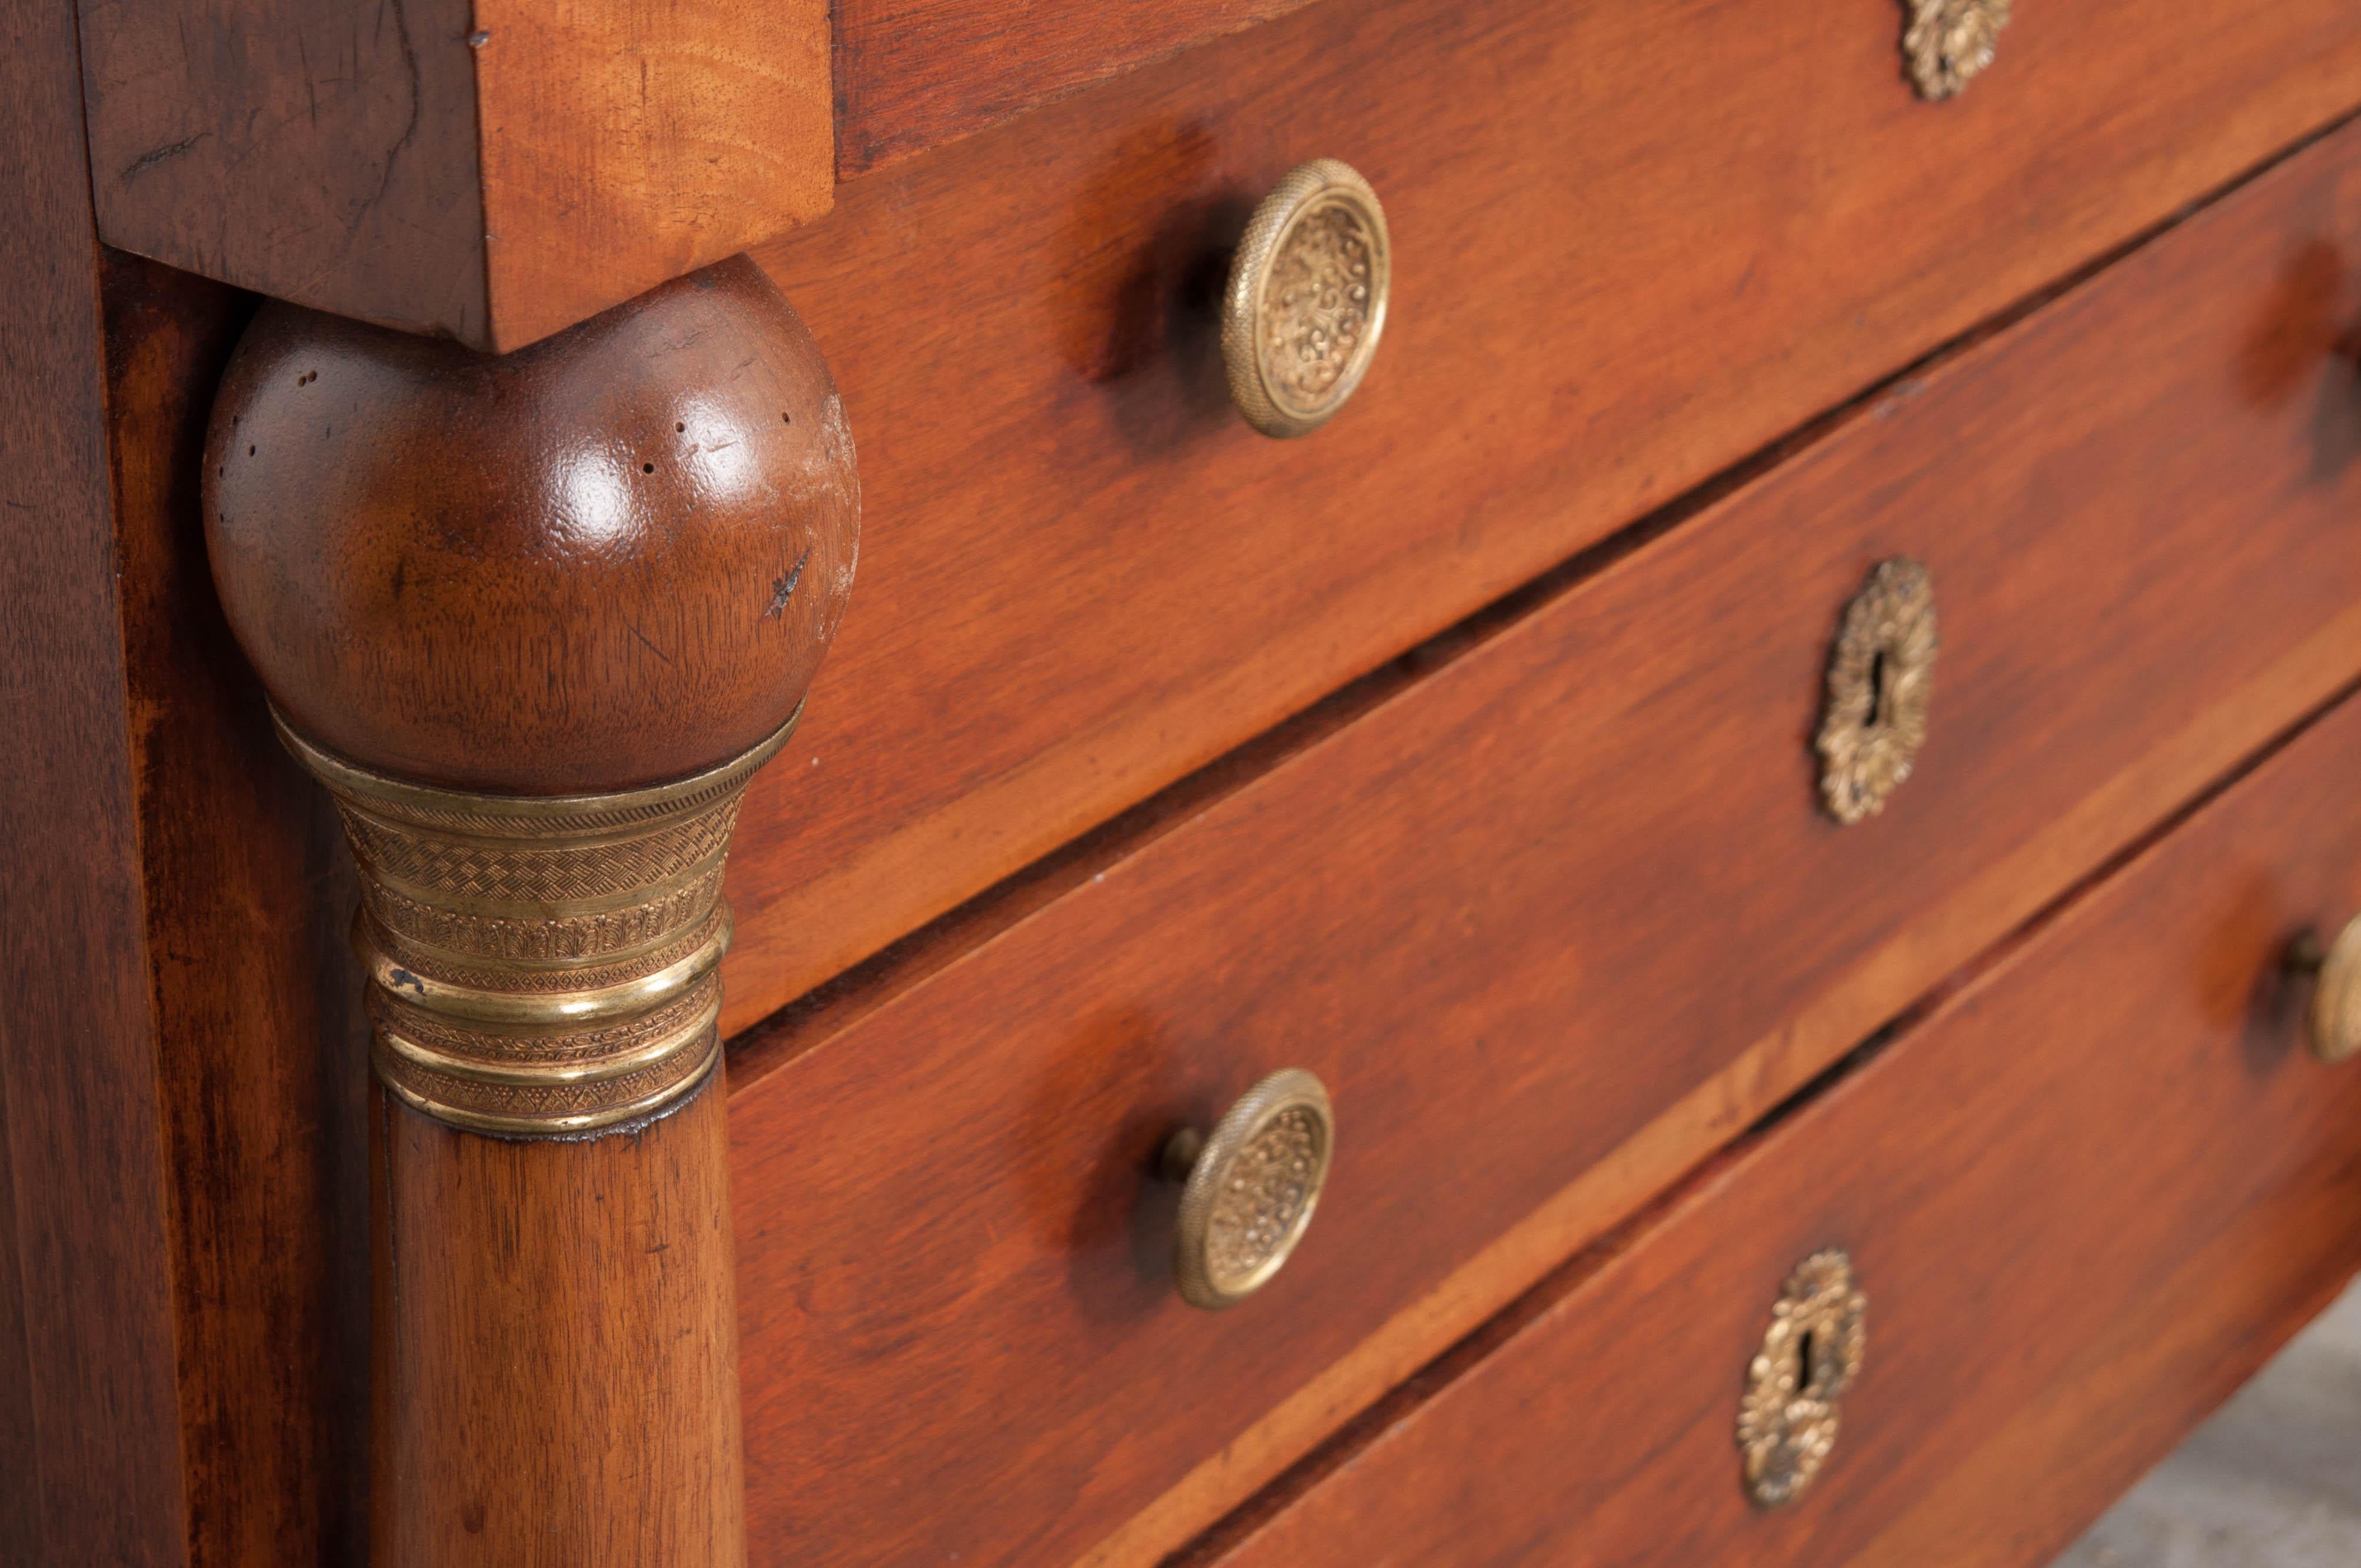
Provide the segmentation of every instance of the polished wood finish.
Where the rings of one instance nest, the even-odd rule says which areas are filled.
[[[533,794],[609,791],[669,782],[733,760],[776,731],[829,649],[851,585],[860,501],[851,434],[824,358],[794,312],[751,263],[737,258],[664,287],[533,348],[497,357],[280,305],[258,315],[222,388],[203,466],[209,539],[225,610],[286,718],[305,736],[382,773],[455,787]]]
[[[848,179],[967,135],[1183,49],[1287,14],[1309,0],[1180,0],[1152,5],[1105,5],[1100,0],[1035,0],[1019,7],[1003,0],[840,0],[835,11],[840,175]]]
[[[781,0],[753,7],[719,0],[419,0],[390,7],[343,0],[84,0],[80,8],[99,225],[107,242],[233,283],[327,311],[501,351],[524,345],[829,210],[834,181],[827,0]]]
[[[509,351],[829,212],[834,194],[829,0],[473,0],[484,193],[489,329],[483,345]]]
[[[750,755],[790,720],[842,614],[855,556],[859,499],[842,414],[811,337],[758,270],[737,261],[699,273],[506,358],[270,304],[248,325],[221,382],[202,464],[203,526],[224,615],[312,769],[335,789],[371,894],[355,940],[372,963],[379,1082],[405,1038],[460,1091],[478,1084],[522,1142],[483,1136],[432,1099],[378,1096],[372,1138],[373,1560],[399,1568],[481,1562],[744,1563],[724,1098],[709,1075],[684,1080],[714,1049],[709,965],[728,929],[715,884],[735,802],[703,774]],[[566,1115],[583,1081],[640,1117],[583,1137]],[[686,783],[688,806],[624,794],[643,784]],[[633,1098],[663,1072],[662,1090],[696,1082],[686,1100]],[[417,800],[420,784],[468,790]]]
[[[1315,5],[844,189],[831,219],[757,253],[825,345],[864,444],[863,483],[881,529],[864,568],[863,611],[832,660],[809,726],[750,802],[732,875],[740,925],[726,1028],[738,1032],[819,981],[1574,554],[2361,103],[2361,12],[2340,0],[2194,10],[2173,0],[2020,7],[2003,60],[1954,104],[1920,103],[1902,76],[1894,9],[1874,4],[1377,0]],[[1349,410],[1307,442],[1273,444],[1244,427],[1225,398],[1211,299],[1252,202],[1310,156],[1341,157],[1368,176],[1385,204],[1399,259],[1384,347]]]
[[[2044,1488],[2041,1470],[2117,1442],[2103,1398],[2038,1409],[2052,1385],[2091,1376],[2089,1354],[2114,1346],[2161,1280],[2184,1298],[2183,1335],[2232,1310],[2261,1343],[2234,1355],[2245,1366],[2361,1264],[2361,1074],[2334,1073],[2310,1058],[2284,956],[2298,932],[2342,922],[2361,899],[2361,830],[2350,784],[2361,772],[2361,708],[2348,705],[1949,1001],[1884,1055],[1774,1130],[1643,1235],[1551,1284],[1499,1348],[1321,1465],[1301,1497],[1233,1550],[1202,1555],[1229,1568],[1341,1568],[1383,1559],[1495,1568],[1554,1561],[1828,1564],[1977,1560],[2034,1567],[2111,1498],[2128,1457],[2158,1457],[2170,1431],[2150,1417],[2129,1447],[2029,1510],[1994,1486],[1990,1443],[2027,1410],[2012,1469]],[[1737,1391],[1780,1281],[1795,1260],[1825,1245],[1847,1249],[1869,1299],[1870,1343],[1862,1373],[1844,1398],[1837,1449],[1812,1493],[1785,1511],[1765,1514],[1743,1495],[1731,1438]],[[2005,1527],[1968,1532],[1995,1549],[1922,1555],[1877,1536],[1981,1450],[1987,1472],[1975,1487]],[[2141,1356],[2152,1370],[2196,1372],[2198,1395],[2167,1394],[2155,1409],[2192,1417],[2228,1389],[2197,1334]],[[2210,1258],[2279,1255],[2260,1277],[2191,1301],[2182,1269]]]
[[[1615,1229],[1910,1001],[2361,670],[2351,540],[2360,400],[2321,356],[2356,312],[2352,150],[2319,154],[2025,328],[1794,433],[1871,381],[2102,257],[2361,102],[2361,28],[2325,1],[2195,17],[2147,0],[2020,17],[1999,70],[1941,110],[1912,102],[1894,53],[1897,18],[1779,0],[1040,6],[996,31],[972,0],[845,0],[840,219],[768,247],[762,261],[845,347],[855,411],[883,444],[893,609],[766,786],[741,882],[743,1025],[1021,867],[1036,868],[769,1027],[741,1036],[733,1144],[718,1083],[663,1120],[582,1143],[502,1144],[446,1130],[368,1090],[343,952],[352,889],[328,801],[293,768],[206,578],[203,473],[225,487],[213,510],[241,625],[300,720],[412,777],[522,792],[650,782],[726,753],[802,696],[851,566],[850,446],[730,401],[781,384],[766,295],[742,265],[637,306],[624,298],[825,209],[836,159],[816,0],[210,5],[0,10],[0,512],[8,641],[0,1012],[0,1557],[109,1563],[743,1561],[734,1332],[752,1338],[760,1557],[1148,1563],[1348,1424],[1343,1441],[1203,1546],[1275,1551],[1252,1528],[1396,1441],[1561,1321],[1617,1266],[1598,1254],[1492,1315],[1606,1233],[1606,1248],[1666,1256],[1654,1223]],[[2350,1267],[2355,1186],[2257,1131],[2292,1068],[2250,1024],[2246,1074],[2187,1164],[2233,1172],[2202,1197],[2157,1155],[2095,1171],[2039,1102],[2091,1058],[1982,1051],[2066,1167],[2041,1192],[2156,1199],[2120,1241],[2083,1204],[2040,1220],[2077,1261],[2137,1255],[2146,1296],[1867,1479],[1861,1564],[1923,1560],[2001,1508],[2053,1545],[2092,1497],[2190,1419]],[[1406,291],[1369,396],[1315,443],[1281,452],[1240,430],[1221,398],[1211,302],[1249,200],[1315,152],[1367,165],[1408,221]],[[1188,1314],[1169,1295],[1170,1206],[1148,1168],[1172,1127],[1212,1114],[1262,1068],[1306,1059],[1340,1082],[1346,1179],[1269,1297],[1224,1318]],[[1936,743],[1891,817],[1841,835],[1812,812],[1805,743],[1835,605],[1883,553],[1929,557],[1949,606]],[[2113,971],[2194,977],[2220,1019],[2280,913],[2271,868],[2207,943],[2160,957],[2136,938],[2197,928],[2187,908],[2109,920]],[[225,283],[100,248],[92,194],[127,244],[458,345],[403,342],[278,307],[258,338],[231,416],[258,420],[199,455],[216,376],[255,302]],[[1889,1124],[1831,1166],[1872,1245],[1959,1197],[1933,1186]],[[1775,1128],[1674,1202],[1765,1201],[1741,1178],[1786,1157]],[[2036,961],[2023,957],[1942,1020],[2056,1036],[2059,981],[2036,1010],[1964,1022]],[[2184,1127],[2202,1066],[2142,1086]],[[1946,1127],[1974,1120],[1985,1064],[1945,1095]],[[1982,1162],[1957,1187],[2015,1194],[2025,1175]],[[650,378],[703,378],[702,400],[649,401]],[[741,1314],[730,1212],[749,1221]]]
[[[358,1560],[364,1532],[368,1311],[365,1025],[345,938],[354,894],[333,810],[272,736],[258,684],[230,633],[212,588],[199,496],[205,428],[215,386],[253,302],[225,287],[121,253],[109,253],[104,272],[106,407],[115,494],[119,587],[147,948],[169,1175],[171,1270],[190,1560],[201,1564],[330,1563]]]
[[[1898,1563],[1941,1563],[1948,1568],[2015,1568],[2048,1561],[2253,1375],[2301,1328],[2334,1301],[2348,1283],[2354,1259],[2350,1231],[2361,1188],[2351,1162],[2324,1182],[2290,1185],[2248,1206],[2235,1225],[2149,1286],[2070,1367],[1852,1559],[1859,1568]]]
[[[43,0],[0,3],[0,56],[9,78],[0,119],[0,742],[10,761],[0,806],[0,1530],[11,1562],[63,1565],[184,1563],[189,1526],[176,1397],[170,1215],[146,948],[106,444],[95,238],[90,213],[71,12]]]
[[[743,1049],[733,1119],[755,1552],[809,1563],[1154,1561],[2245,755],[2361,673],[2361,389],[2331,345],[2361,306],[2361,130],[2345,130],[2012,328],[1876,398],[1772,472],[1572,587],[1552,587],[1430,651],[1367,711],[1210,805],[1147,821],[1144,846],[1066,867],[1067,893],[969,948],[920,954],[913,981],[799,1014]],[[1316,1071],[1335,1099],[1340,1155],[1317,1222],[1286,1272],[1252,1304],[1212,1320],[1180,1304],[1166,1277],[1170,1205],[1146,1179],[1160,1140],[1281,1064]],[[1829,637],[1871,563],[1897,554],[1931,568],[1944,645],[1918,770],[1876,819],[1841,828],[1818,810],[1810,749]]]
[[[712,1083],[673,1113],[624,1135],[580,1142],[490,1139],[452,1130],[406,1110],[378,1090],[373,1156],[379,1163],[378,1302],[377,1486],[405,1501],[376,1512],[372,1563],[404,1568],[465,1563],[702,1567],[745,1563],[730,1224],[726,1201],[725,1095]]]

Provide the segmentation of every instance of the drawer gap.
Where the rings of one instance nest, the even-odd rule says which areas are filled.
[[[2309,712],[1933,988],[1597,1240],[1578,1251],[1519,1297],[1335,1431],[1327,1440],[1192,1541],[1166,1557],[1159,1568],[1206,1568],[1431,1400],[1677,1212],[1741,1169],[1779,1127],[1847,1084],[1965,989],[2008,963],[2077,906],[2246,778],[2259,771],[2347,700],[2361,700],[2361,680],[2355,680]],[[1808,1386],[1812,1348],[1808,1334],[1802,1344],[1803,1384]]]

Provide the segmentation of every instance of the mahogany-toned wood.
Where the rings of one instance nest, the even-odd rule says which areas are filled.
[[[2301,986],[2281,970],[2288,943],[2308,926],[2335,929],[2361,905],[2361,823],[2350,785],[2361,770],[2361,707],[2347,705],[1974,982],[1872,1063],[1791,1119],[1602,1266],[1576,1269],[1502,1345],[1343,1455],[1327,1457],[1301,1497],[1232,1550],[1204,1555],[1231,1568],[1313,1568],[1388,1561],[1504,1568],[1556,1561],[1861,1564],[1967,1559],[1894,1552],[1876,1534],[2027,1413],[2014,1436],[2034,1446],[1976,1486],[1995,1521],[1974,1560],[2037,1568],[2079,1521],[2103,1508],[2125,1458],[2147,1456],[2229,1386],[2205,1357],[2208,1329],[2231,1314],[2257,1341],[2232,1353],[2245,1369],[2361,1263],[2361,1075],[2328,1070],[2304,1047]],[[1739,1393],[1785,1272],[1800,1257],[1829,1245],[1849,1251],[1868,1299],[1869,1345],[1828,1467],[1801,1502],[1766,1513],[1745,1496],[1732,1437]],[[2162,1283],[2189,1312],[2175,1333],[2101,1384],[2140,1370],[2193,1375],[2193,1387],[2158,1398],[2128,1448],[2030,1511],[1993,1483],[2117,1442],[2104,1398],[2040,1407],[2047,1390],[2080,1380]],[[2269,1256],[2260,1279],[2191,1298],[2190,1264]]]
[[[1108,5],[1098,0],[1032,0],[1019,6],[1004,0],[840,0],[835,11],[835,66],[839,123],[838,171],[845,180],[966,135],[1183,49],[1285,15],[1309,0],[1183,0],[1153,5]]]
[[[107,242],[285,300],[489,349],[516,349],[828,210],[835,183],[827,0],[781,0],[756,7],[714,0],[423,0],[392,7],[346,0],[84,0],[80,8],[99,222]]]
[[[2312,149],[2011,329],[1877,398],[1815,446],[1596,575],[1432,652],[1440,668],[984,941],[848,1014],[818,1009],[743,1052],[733,1113],[753,1539],[757,1554],[811,1563],[1154,1561],[2235,762],[2361,673],[2361,389],[2331,345],[2361,304],[2361,128]],[[1166,1275],[1171,1205],[1146,1181],[1160,1140],[1286,1064],[1314,1069],[1334,1095],[1340,1156],[1308,1241],[1263,1297],[1215,1319],[1181,1307]],[[1817,810],[1810,745],[1830,633],[1872,563],[1902,553],[1931,567],[1943,638],[1928,742],[1884,815],[1844,829]]]
[[[104,271],[109,444],[115,484],[122,622],[148,969],[172,1194],[170,1251],[191,1561],[210,1565],[357,1562],[363,1542],[368,1306],[365,1031],[345,936],[354,893],[332,809],[270,731],[258,684],[232,638],[212,588],[198,490],[214,389],[254,302],[224,286],[114,251]]]
[[[0,104],[0,748],[8,759],[0,801],[0,1519],[9,1562],[68,1568],[101,1563],[176,1564],[186,1561],[187,1517],[175,1401],[170,1202],[140,903],[140,875],[108,477],[97,273],[71,12],[43,0],[0,3],[0,54],[8,84]]]
[[[860,618],[832,659],[809,725],[750,804],[734,864],[730,1032],[1479,607],[2361,103],[2361,11],[2341,0],[2194,9],[2178,0],[2020,6],[1999,62],[1954,104],[1922,104],[1902,78],[1891,0],[1358,1],[1311,6],[961,145],[844,186],[833,217],[757,254],[826,345],[858,430],[874,535]],[[1249,207],[1286,170],[1314,155],[1345,158],[1375,181],[1398,251],[1386,343],[1349,409],[1309,441],[1272,442],[1250,432],[1228,405],[1207,302]]]
[[[673,1113],[622,1135],[577,1142],[492,1139],[456,1131],[409,1112],[379,1090],[372,1157],[379,1162],[378,1278],[377,1485],[410,1501],[375,1512],[373,1563],[401,1568],[463,1563],[582,1564],[588,1568],[745,1563],[734,1301],[724,1283],[732,1270],[723,1092],[709,1084]]]
[[[676,281],[530,349],[498,357],[282,305],[258,314],[223,384],[203,466],[212,554],[226,615],[289,721],[308,737],[380,771],[451,786],[534,794],[620,789],[678,779],[740,756],[778,729],[829,648],[852,583],[860,502],[851,433],[818,346],[761,272],[741,258]]]
[[[150,4],[94,0],[79,7],[91,138],[91,180],[108,242],[237,284],[421,331],[443,332],[480,345],[491,342],[481,237],[489,226],[479,184],[477,111],[467,0],[409,0],[399,9],[358,3]]]
[[[0,1188],[0,1528],[8,1530],[8,1537],[38,1552],[44,1539],[42,1477],[38,1464],[39,1433],[33,1405],[33,1372],[29,1362],[28,1304],[24,1295],[20,1242],[17,1235],[13,1170],[8,1161],[5,1079],[0,1076],[0,1172],[9,1173],[5,1188]]]
[[[2286,1187],[2242,1213],[2236,1226],[2147,1288],[2072,1365],[1852,1559],[1861,1568],[1901,1563],[1943,1563],[1947,1568],[2006,1568],[2048,1562],[2261,1366],[2349,1282],[2357,1185],[2351,1162],[2328,1181]]]
[[[850,436],[811,337],[759,272],[741,260],[707,270],[506,358],[272,304],[255,316],[224,374],[201,465],[203,524],[225,619],[293,733],[297,754],[335,791],[368,888],[354,939],[369,963],[379,1094],[372,1135],[373,1559],[403,1568],[467,1560],[609,1564],[744,1562],[724,1096],[694,1070],[716,1057],[710,967],[728,931],[716,875],[740,788],[697,775],[750,755],[796,712],[850,593],[859,516]],[[621,794],[652,782],[686,785],[667,802]],[[422,783],[469,791],[417,799]]]

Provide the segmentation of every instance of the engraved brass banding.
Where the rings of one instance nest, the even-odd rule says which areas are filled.
[[[2315,1057],[2324,1063],[2338,1064],[2361,1055],[2361,916],[2348,922],[2323,950],[2314,935],[2307,934],[2290,955],[2290,967],[2314,978],[2314,988],[2306,1019],[2309,1043]]]
[[[1790,1503],[1811,1485],[1831,1453],[1839,1432],[1840,1398],[1859,1373],[1866,1342],[1866,1298],[1857,1287],[1850,1257],[1842,1251],[1828,1250],[1808,1256],[1795,1266],[1776,1303],[1761,1349],[1750,1363],[1737,1425],[1746,1486],[1752,1501],[1767,1509]]]
[[[1191,1305],[1216,1310],[1233,1305],[1264,1287],[1283,1266],[1310,1223],[1332,1161],[1334,1120],[1327,1091],[1315,1075],[1298,1068],[1275,1072],[1252,1087],[1209,1134],[1187,1128],[1172,1135],[1162,1152],[1166,1178],[1186,1183],[1180,1208],[1175,1267],[1179,1291]]]
[[[1222,345],[1232,398],[1247,422],[1265,434],[1283,438],[1306,435],[1337,412],[1358,387],[1375,355],[1385,323],[1390,273],[1390,245],[1382,208],[1368,183],[1348,165],[1324,158],[1301,166],[1286,176],[1254,212],[1231,265],[1224,311]]]
[[[1995,60],[1999,36],[2011,20],[2012,0],[1908,0],[1912,13],[1904,45],[1913,80],[1922,98],[1938,102],[1956,95]]]
[[[794,730],[796,718],[736,761],[673,784],[607,795],[541,797],[448,791],[379,775],[323,751],[278,720],[284,744],[332,792],[361,873],[363,894],[352,938],[368,970],[375,1072],[390,1091],[419,1112],[466,1130],[515,1136],[577,1135],[653,1115],[697,1090],[719,1057],[719,964],[731,928],[720,885],[731,833],[747,783]]]
[[[1828,660],[1822,719],[1816,738],[1823,805],[1839,823],[1854,824],[1881,811],[1894,790],[1908,778],[1927,732],[1934,668],[1939,646],[1930,574],[1924,565],[1905,557],[1879,564],[1846,610]]]

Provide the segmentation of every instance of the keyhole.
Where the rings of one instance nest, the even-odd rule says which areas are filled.
[[[1815,1333],[1807,1329],[1800,1337],[1797,1347],[1798,1376],[1798,1392],[1811,1392],[1816,1377],[1815,1354]]]
[[[1888,653],[1882,649],[1875,653],[1869,674],[1870,703],[1863,728],[1874,728],[1880,724],[1886,704],[1888,672]]]

